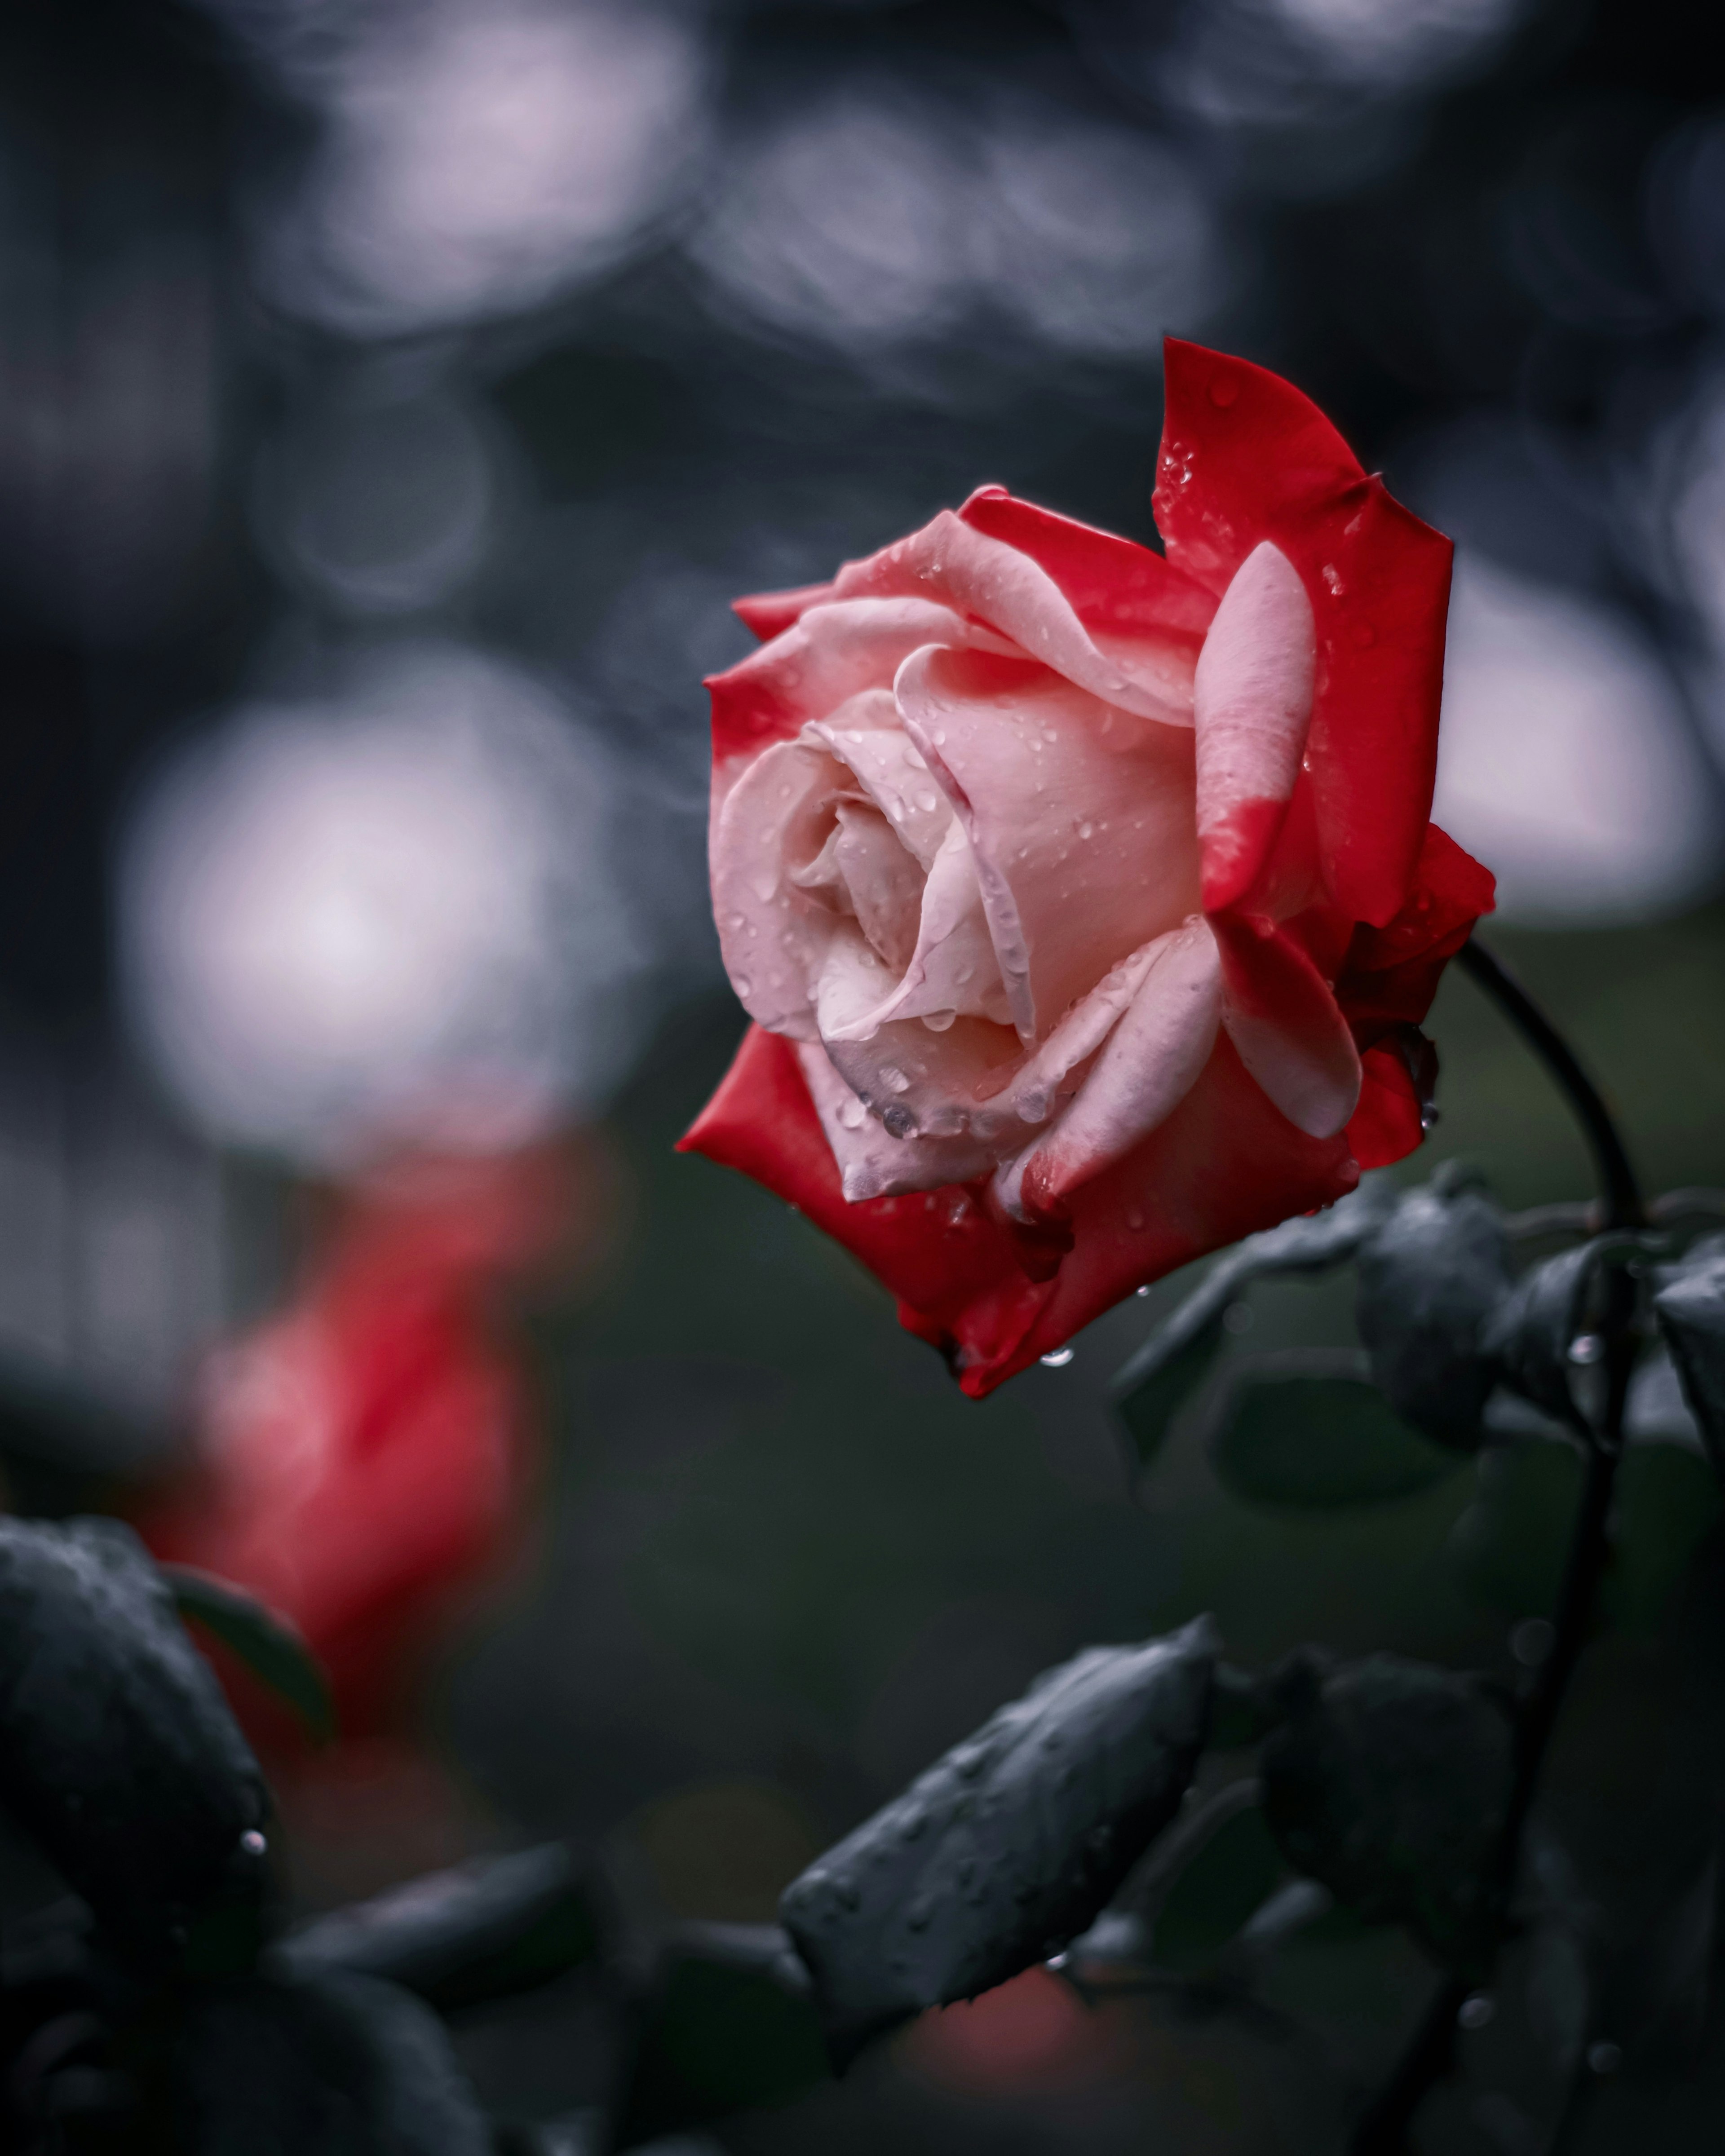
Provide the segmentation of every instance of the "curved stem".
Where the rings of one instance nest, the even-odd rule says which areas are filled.
[[[1520,1708],[1517,1725],[1513,1776],[1499,1845],[1494,1892],[1501,1924],[1507,1917],[1520,1861],[1523,1834],[1553,1731],[1589,1634],[1609,1548],[1609,1525],[1629,1387],[1636,1355],[1635,1285],[1626,1273],[1611,1272],[1600,1329],[1604,1341],[1605,1398],[1588,1448],[1585,1480],[1573,1529],[1553,1626],[1553,1645]],[[1567,1042],[1518,981],[1476,939],[1469,939],[1457,961],[1509,1018],[1563,1093],[1586,1137],[1601,1183],[1606,1229],[1634,1229],[1645,1224],[1645,1204],[1620,1134],[1600,1095]],[[1402,2156],[1413,2117],[1425,2095],[1453,2068],[1458,2013],[1472,1985],[1453,1977],[1441,1984],[1391,2078],[1360,2122],[1353,2143],[1354,2156]]]

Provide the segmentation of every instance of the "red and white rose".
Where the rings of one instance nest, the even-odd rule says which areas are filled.
[[[684,1143],[757,1177],[834,1234],[898,1294],[904,1323],[949,1352],[966,1390],[980,1396],[1137,1286],[1248,1232],[1332,1200],[1422,1134],[1404,1045],[1450,957],[1491,901],[1491,878],[1430,822],[1451,548],[1365,475],[1328,421],[1288,383],[1243,362],[1171,341],[1156,511],[1167,557],[1020,501],[995,486],[819,587],[738,602],[764,648],[715,680],[711,876],[725,965],[753,1024],[732,1070]]]

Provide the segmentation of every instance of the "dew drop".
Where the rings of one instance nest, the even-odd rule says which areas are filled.
[[[925,1014],[922,1021],[926,1028],[932,1032],[942,1033],[949,1029],[954,1023],[957,1014],[956,1009],[945,1009]]]
[[[1577,1336],[1569,1344],[1568,1353],[1571,1363],[1582,1367],[1590,1366],[1599,1362],[1604,1355],[1605,1346],[1604,1339],[1599,1334],[1584,1332]]]
[[[844,1102],[839,1111],[839,1122],[845,1128],[854,1131],[861,1127],[865,1120],[866,1111],[862,1102],[854,1097]]]
[[[1339,599],[1345,596],[1346,588],[1334,564],[1324,564],[1321,572],[1322,580],[1332,596]]]
[[[1225,409],[1232,405],[1238,398],[1240,388],[1239,377],[1230,373],[1222,372],[1212,377],[1208,390],[1209,400],[1219,408]]]
[[[903,1071],[896,1066],[889,1065],[883,1068],[880,1075],[883,1081],[892,1092],[901,1094],[908,1091],[911,1081]]]
[[[730,981],[734,992],[741,999],[746,999],[751,993],[752,984],[747,978],[741,975],[732,975]]]
[[[1139,1286],[1135,1291],[1136,1296],[1141,1299],[1147,1298],[1153,1291],[1148,1284]]]
[[[1129,1211],[1127,1215],[1127,1224],[1129,1229],[1134,1230],[1142,1230],[1146,1224],[1144,1214],[1140,1210],[1133,1209]]]
[[[1075,1351],[1069,1346],[1063,1347],[1042,1356],[1040,1359],[1043,1366],[1053,1368],[1060,1368],[1068,1366],[1074,1359]]]
[[[250,1856],[262,1856],[268,1848],[267,1839],[264,1833],[255,1828],[244,1831],[240,1837],[240,1847]]]

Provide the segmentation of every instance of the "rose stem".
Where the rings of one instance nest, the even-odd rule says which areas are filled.
[[[1499,1846],[1495,1897],[1501,1922],[1507,1913],[1519,1864],[1523,1831],[1554,1727],[1590,1628],[1600,1579],[1609,1555],[1611,1504],[1623,1444],[1624,1414],[1636,1352],[1634,1282],[1615,1270],[1609,1277],[1603,1333],[1605,1384],[1603,1412],[1587,1449],[1585,1472],[1554,1620],[1553,1644],[1517,1715],[1513,1779]],[[1620,1134],[1600,1095],[1563,1037],[1516,978],[1475,937],[1457,953],[1457,962],[1522,1035],[1569,1104],[1587,1139],[1602,1188],[1605,1229],[1635,1229],[1645,1224],[1644,1201]],[[1455,1977],[1443,1984],[1389,2081],[1361,2120],[1353,2143],[1354,2156],[1403,2156],[1413,2115],[1425,2094],[1453,2068],[1458,2014],[1475,1984]]]

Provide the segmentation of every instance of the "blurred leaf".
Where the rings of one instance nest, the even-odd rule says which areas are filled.
[[[507,1856],[480,1860],[410,1881],[368,1901],[320,1917],[276,1948],[273,1958],[282,1972],[304,1977],[338,1971],[372,1976],[398,1984],[445,2012],[547,1983],[588,1959],[598,1951],[602,1933],[594,1888],[581,1877],[567,1849],[556,1842]]]
[[[811,1972],[833,2056],[841,2069],[870,2035],[927,2007],[976,1995],[1061,1948],[1090,1923],[1151,1840],[1173,1819],[1192,1775],[1207,1721],[1216,1641],[1213,1625],[1202,1618],[1179,1632],[1132,1648],[1092,1649],[1047,1674],[795,1881],[782,1900],[783,1917]]]
[[[1604,1584],[1603,1605],[1612,1623],[1629,1630],[1651,1630],[1657,1625],[1697,1546],[1717,1522],[1725,1507],[1718,1481],[1707,1461],[1686,1446],[1668,1443],[1636,1443],[1627,1449],[1620,1468],[1615,1530],[1610,1562]]]
[[[1557,1914],[1547,1914],[1532,1926],[1527,1942],[1526,1973],[1528,2020],[1534,2035],[1547,2053],[1555,2074],[1566,2081],[1578,2062],[1586,2035],[1590,2011],[1590,1993],[1584,1944],[1574,1925]]]
[[[267,1804],[262,1779],[210,1669],[179,1623],[168,1589],[131,1531],[110,1520],[82,1520],[56,1527],[0,1518],[0,1795],[126,1951],[157,1964],[177,1959],[192,1940],[193,1923],[224,1910],[235,1916],[228,1948],[239,1967],[254,1955],[264,1879],[263,1826]],[[198,1940],[203,1968],[220,1948],[220,1924]]]
[[[1571,1348],[1583,1327],[1589,1293],[1598,1269],[1621,1241],[1602,1237],[1543,1262],[1526,1273],[1502,1301],[1486,1330],[1485,1345],[1497,1362],[1503,1381],[1545,1414],[1572,1427],[1583,1427],[1570,1386]]]
[[[1243,1287],[1260,1276],[1320,1272],[1348,1260],[1394,1202],[1389,1187],[1371,1183],[1322,1214],[1297,1217],[1245,1240],[1214,1265],[1204,1281],[1126,1364],[1115,1380],[1114,1394],[1142,1465],[1147,1466],[1158,1454],[1183,1401],[1207,1373],[1223,1342],[1224,1312]]]
[[[1683,2071],[1691,2067],[1706,2033],[1718,1924],[1719,1867],[1717,1847],[1712,1847],[1661,1907],[1622,1945],[1608,1970],[1609,2034],[1622,2044],[1632,2063],[1644,2072]]]
[[[1531,1435],[1514,1444],[1495,1446],[1480,1456],[1476,1498],[1457,1522],[1450,1540],[1450,1554],[1466,1588],[1478,1600],[1512,1618],[1548,1615],[1554,1606],[1561,1584],[1582,1478],[1582,1460],[1574,1444],[1562,1438]]]
[[[1403,1922],[1445,1964],[1466,1971],[1486,1967],[1491,1943],[1491,1867],[1512,1777],[1512,1725],[1502,1705],[1476,1679],[1385,1653],[1333,1668],[1309,1653],[1294,1659],[1281,1681],[1289,1717],[1266,1743],[1261,1758],[1265,1820],[1285,1858],[1368,1922]]]
[[[735,2111],[783,2102],[827,2077],[829,2069],[820,2020],[813,2002],[808,1976],[785,1930],[775,1926],[716,1924],[682,1925],[664,1957],[649,2000],[620,2113],[616,2145],[624,2148],[711,2122]]]
[[[1495,1381],[1494,1366],[1481,1345],[1484,1327],[1510,1286],[1509,1247],[1500,1209],[1488,1196],[1441,1177],[1430,1186],[1409,1192],[1362,1247],[1358,1262],[1358,1324],[1375,1380],[1404,1422],[1439,1442],[1472,1450],[1481,1442],[1482,1412]]]
[[[1173,1883],[1157,1917],[1153,1931],[1153,1956],[1160,1964],[1189,1969],[1213,1963],[1222,1948],[1238,1934],[1275,1891],[1284,1873],[1283,1861],[1258,1805],[1250,1805],[1224,1823],[1194,1856]]]
[[[172,2073],[175,2150],[187,2156],[492,2156],[490,2131],[434,2014],[406,1992],[369,1978],[328,1974],[300,1984],[253,1979],[193,1994],[176,2043]]]
[[[1686,1265],[1654,1296],[1654,1310],[1682,1385],[1683,1393],[1716,1471],[1725,1476],[1725,1255],[1703,1254],[1700,1262]],[[1712,1252],[1712,1238],[1703,1250]]]
[[[308,1645],[290,1622],[244,1591],[211,1574],[187,1567],[166,1564],[161,1568],[182,1617],[194,1620],[231,1650],[256,1676],[292,1708],[318,1742],[332,1742],[336,1733],[335,1712],[327,1678]]]
[[[1419,1491],[1456,1470],[1457,1455],[1419,1436],[1399,1420],[1368,1376],[1363,1358],[1343,1351],[1296,1350],[1241,1360],[1207,1416],[1207,1445],[1212,1467],[1224,1486],[1244,1503],[1262,1507],[1301,1510],[1391,1502]]]

